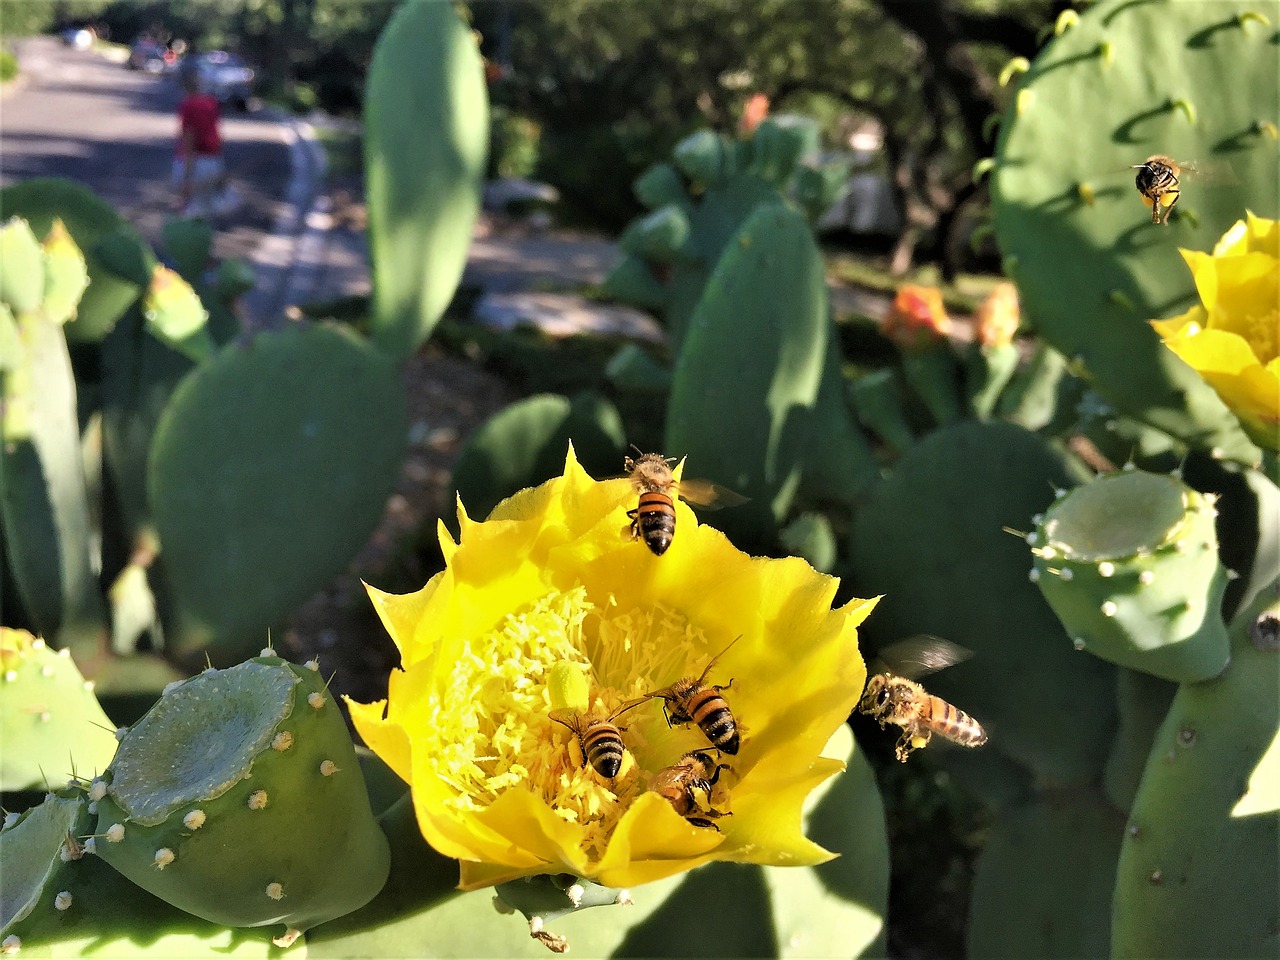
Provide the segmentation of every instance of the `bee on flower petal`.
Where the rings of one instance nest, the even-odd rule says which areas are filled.
[[[705,685],[706,679],[716,662],[742,637],[738,637],[711,659],[699,677],[684,677],[665,687],[646,694],[630,705],[652,698],[662,698],[664,712],[668,725],[696,723],[712,745],[724,753],[734,755],[738,752],[740,741],[737,723],[726,701],[720,693],[732,686],[732,679],[725,686]]]
[[[987,735],[981,725],[970,716],[939,697],[931,694],[909,677],[922,676],[966,659],[972,653],[939,637],[921,636],[895,643],[881,652],[880,659],[893,664],[898,672],[877,673],[869,678],[857,709],[877,720],[882,728],[891,723],[903,729],[895,749],[895,758],[904,763],[912,751],[926,745],[935,733],[948,741],[975,748],[987,742]]]
[[[625,470],[639,495],[637,507],[627,512],[632,540],[642,538],[647,547],[657,556],[664,554],[674,539],[676,519],[673,497],[678,496],[690,503],[710,510],[746,502],[746,498],[706,480],[677,480],[671,468],[675,460],[655,453],[641,453],[637,448],[638,458],[625,458]]]
[[[633,701],[624,705],[606,719],[590,718],[566,709],[553,710],[549,715],[551,720],[568,728],[577,738],[584,763],[589,765],[601,776],[611,780],[618,776],[626,749],[620,733],[627,728],[617,726],[612,722],[625,711],[636,705],[640,701]]]
[[[712,788],[718,781],[722,770],[731,769],[728,765],[719,763],[707,751],[696,750],[685,753],[677,763],[661,769],[654,775],[649,788],[669,801],[676,813],[693,825],[720,830],[712,820],[731,814],[710,808],[710,799]],[[705,807],[699,803],[698,796],[700,792],[705,799]]]

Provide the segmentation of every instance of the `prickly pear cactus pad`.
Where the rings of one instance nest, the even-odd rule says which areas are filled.
[[[284,925],[294,934],[363,906],[380,891],[390,866],[387,843],[374,818],[346,725],[314,662],[300,668],[273,656],[262,656],[225,670],[211,669],[170,687],[154,708],[126,733],[110,769],[89,791],[97,801],[96,844],[100,856],[144,889],[194,915],[230,926]]]
[[[1207,250],[1247,209],[1271,217],[1280,206],[1276,130],[1280,109],[1280,58],[1275,53],[1280,4],[1272,0],[1105,0],[1087,7],[1073,27],[1051,40],[1025,73],[1001,131],[992,182],[995,228],[1030,321],[1060,351],[1081,361],[1100,391],[1118,407],[1184,439],[1251,463],[1257,455],[1218,399],[1189,370],[1161,351],[1145,320],[1183,312],[1192,302],[1193,286],[1176,248]],[[1135,187],[1133,166],[1156,154],[1167,155],[1181,164],[1180,196],[1167,225],[1154,224]]]
[[[66,650],[55,651],[27,632],[0,627],[0,752],[0,790],[8,791],[45,788],[64,781],[74,774],[90,777],[104,770],[117,749],[112,725]]]
[[[1078,647],[1118,664],[1178,682],[1204,680],[1221,672],[1230,655],[1220,607],[1228,573],[1218,559],[1214,498],[1191,489],[1174,476],[1131,470],[1106,475],[1063,495],[1043,514],[1032,537],[1033,578]]]
[[[147,490],[164,562],[182,607],[204,629],[204,636],[232,647],[217,654],[224,663],[259,645],[265,629],[342,570],[374,529],[397,476],[405,440],[404,394],[391,360],[354,335],[332,326],[294,325],[280,332],[260,334],[247,345],[230,344],[185,378],[174,392],[156,428],[151,447]]]
[[[0,217],[21,216],[28,220],[38,236],[45,237],[55,221],[60,219],[85,256],[89,283],[79,303],[76,318],[66,326],[66,337],[72,341],[98,340],[109,331],[117,319],[140,292],[140,284],[128,281],[111,270],[94,249],[98,241],[117,232],[127,245],[142,246],[141,238],[112,207],[87,188],[69,180],[54,178],[35,178],[0,190]]]
[[[395,359],[405,359],[426,339],[450,302],[461,277],[479,209],[488,138],[488,104],[482,64],[475,39],[451,4],[417,0],[401,5],[380,35],[366,81],[364,149],[374,300],[372,339]]]
[[[1112,957],[1275,957],[1280,918],[1280,704],[1280,584],[1273,582],[1259,599],[1235,618],[1231,627],[1232,662],[1221,676],[1203,683],[1182,685],[1156,737],[1130,814],[1117,867],[1112,932]]]
[[[280,955],[280,950],[260,934],[228,928],[193,916],[145,892],[95,855],[98,840],[93,837],[92,805],[83,786],[59,790],[32,809],[8,819],[0,836],[0,935],[6,953],[16,951],[20,957],[117,957],[132,960],[172,960],[177,957],[258,958]]]
[[[984,423],[970,422],[932,432],[907,451],[892,473],[874,487],[855,515],[851,543],[854,582],[860,592],[885,594],[873,622],[880,645],[921,633],[943,637],[973,652],[973,658],[928,677],[927,688],[987,726],[991,740],[980,752],[998,751],[1035,772],[1042,782],[1074,783],[1100,773],[1116,722],[1113,667],[1073,650],[1068,636],[1027,575],[1026,545],[1006,530],[1027,530],[1031,517],[1051,503],[1054,488],[1071,484],[1070,466],[1043,438],[1005,422]]]

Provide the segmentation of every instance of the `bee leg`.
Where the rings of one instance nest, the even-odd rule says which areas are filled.
[[[729,689],[731,688],[735,678],[731,678],[731,680],[727,684],[719,686],[715,686],[712,688],[718,692]]]
[[[631,539],[636,541],[640,536],[638,512],[640,511],[636,508],[626,512],[626,516],[630,519],[630,529]]]
[[[1167,224],[1173,208],[1180,196],[1180,191],[1176,189],[1167,192],[1163,199],[1168,202],[1164,203],[1163,215],[1159,222],[1163,224]],[[1159,209],[1159,203],[1154,209]]]
[[[717,783],[722,770],[731,770],[732,768],[727,764],[717,764],[714,769],[712,776],[703,782],[707,785],[708,790]]]

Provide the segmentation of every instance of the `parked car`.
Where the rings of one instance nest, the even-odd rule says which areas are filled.
[[[209,51],[196,55],[195,69],[199,72],[202,89],[211,94],[221,103],[239,110],[247,110],[253,94],[255,73],[240,56],[224,51]]]
[[[64,43],[77,49],[87,49],[91,47],[95,38],[94,32],[91,28],[83,26],[71,26],[60,31],[60,37]]]
[[[148,73],[161,73],[170,67],[176,59],[176,55],[163,45],[151,40],[140,39],[134,42],[125,65],[128,69],[144,71]]]

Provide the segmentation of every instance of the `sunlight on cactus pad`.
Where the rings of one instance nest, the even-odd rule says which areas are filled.
[[[802,836],[801,806],[809,791],[844,767],[819,753],[857,701],[866,677],[855,630],[875,602],[859,600],[831,609],[838,582],[798,560],[747,557],[677,500],[678,533],[666,555],[657,557],[626,531],[636,492],[627,480],[593,481],[569,451],[563,475],[504,501],[485,522],[472,521],[459,504],[460,541],[439,528],[447,568],[417,593],[397,597],[369,589],[375,606],[401,653],[401,669],[392,672],[387,701],[350,705],[354,724],[370,746],[411,785],[418,822],[427,840],[443,854],[461,859],[461,888],[472,889],[532,874],[569,872],[617,888],[656,880],[713,860],[780,865],[813,865],[834,855]],[[697,724],[667,723],[661,697],[634,702],[685,677],[697,678],[722,651],[704,684],[723,688],[742,741],[734,756],[717,752]],[[696,748],[729,766],[684,812],[652,788],[656,775]],[[604,777],[590,762],[594,741],[551,719],[553,713],[572,722],[614,718],[626,750],[615,778]]]
[[[1280,224],[1249,214],[1224,233],[1211,254],[1188,250],[1179,250],[1192,272],[1201,302],[1179,317],[1151,323],[1169,348],[1201,375],[1240,419],[1253,440],[1273,450],[1280,448]]]

